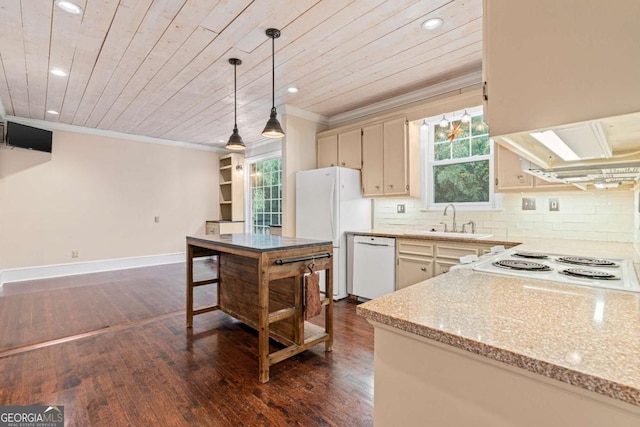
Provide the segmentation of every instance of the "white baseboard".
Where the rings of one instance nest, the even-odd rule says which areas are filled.
[[[165,264],[185,262],[185,253],[175,253],[171,254],[166,254],[126,258],[90,261],[75,263],[52,265],[30,267],[13,269],[0,270],[0,288],[5,283],[57,277],[100,272]]]

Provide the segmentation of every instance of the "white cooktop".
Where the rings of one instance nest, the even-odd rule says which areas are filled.
[[[489,254],[481,257],[478,261],[467,266],[476,271],[512,276],[594,287],[634,292],[640,292],[640,285],[633,264],[630,260],[607,258],[593,258],[597,265],[577,265],[561,262],[562,258],[571,257],[567,255],[522,251],[511,249],[503,252]],[[503,268],[494,264],[499,261],[504,261],[508,264],[535,263],[540,270],[518,270]],[[567,270],[582,274],[587,270],[606,277],[614,276],[610,279],[577,277],[566,274]],[[516,255],[520,252],[523,255],[535,256],[530,258]],[[586,257],[575,257],[582,259]]]

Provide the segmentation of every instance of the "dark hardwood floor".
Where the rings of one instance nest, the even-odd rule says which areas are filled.
[[[325,354],[323,344],[273,366],[268,384],[258,382],[257,335],[251,328],[218,311],[195,316],[193,330],[185,327],[185,273],[183,264],[161,266],[4,285],[0,298],[0,405],[64,405],[66,426],[237,426],[242,425],[373,426],[373,328],[355,313],[355,304],[346,300],[335,303],[335,351]],[[214,294],[213,287],[203,287],[195,302],[208,303]],[[206,275],[210,267],[205,264],[199,267],[201,274]],[[320,315],[312,322],[322,325]]]

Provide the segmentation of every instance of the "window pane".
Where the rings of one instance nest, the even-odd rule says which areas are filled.
[[[456,136],[454,140],[454,141],[460,139],[468,138],[470,135],[469,131],[470,129],[470,124],[468,123],[462,123],[462,122],[458,120],[451,122],[451,128],[446,135],[450,135],[454,126],[458,123],[458,128],[456,131]]]
[[[469,157],[470,153],[469,148],[469,139],[464,139],[460,140],[456,139],[452,144],[453,158],[460,158]]]
[[[450,151],[451,147],[449,142],[445,142],[447,143],[436,144],[435,146],[435,150],[434,157],[436,161],[450,159],[451,157],[451,153]]]
[[[482,114],[481,116],[476,116],[472,117],[471,126],[471,131],[473,136],[480,135],[488,135],[489,131],[488,126],[484,123]]]
[[[484,136],[473,138],[472,143],[472,155],[486,155],[490,154],[490,143],[488,135]]]
[[[434,188],[434,203],[440,203],[473,202],[489,202],[489,160],[479,161],[437,166],[433,166]]]
[[[447,139],[448,131],[449,127],[440,127],[437,123],[434,128],[434,134],[435,142],[448,142],[448,137]]]

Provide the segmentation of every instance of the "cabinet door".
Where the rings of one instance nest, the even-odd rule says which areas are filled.
[[[331,135],[323,137],[317,139],[317,167],[319,168],[337,166],[338,164],[338,135]]]
[[[533,176],[522,171],[520,157],[515,153],[497,144],[494,151],[495,155],[494,161],[495,165],[495,187],[496,191],[529,189],[533,188]]]
[[[428,279],[433,276],[433,260],[424,258],[404,256],[400,255],[398,258],[397,268],[398,272],[396,280],[396,290],[404,288]]]
[[[384,166],[383,183],[385,195],[403,195],[408,193],[407,182],[406,126],[404,117],[397,119],[384,122],[383,127],[383,146]]]
[[[451,260],[445,260],[437,259],[435,263],[434,270],[434,277],[448,272],[450,270],[451,266],[457,265],[459,263],[458,262]]]
[[[483,53],[483,67],[484,79],[487,83],[488,97],[484,115],[492,136],[496,136],[640,111],[640,86],[637,81],[640,68],[640,55],[629,53],[638,51],[637,42],[640,38],[640,26],[638,22],[638,1],[612,0],[605,3],[600,0],[567,1],[549,0],[527,1],[499,1],[483,0],[483,37],[485,49]]]
[[[379,196],[383,194],[383,173],[384,163],[383,140],[383,125],[380,123],[369,126],[363,128],[362,141],[362,158],[363,162],[362,169],[363,193],[365,197],[375,196]]]
[[[362,165],[362,149],[361,138],[362,132],[360,128],[347,132],[338,134],[338,166],[356,169],[361,169]]]

